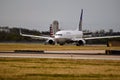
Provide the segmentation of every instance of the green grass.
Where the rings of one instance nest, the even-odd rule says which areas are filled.
[[[107,80],[105,79],[112,80],[120,80],[120,62],[118,59],[117,61],[113,60],[82,60],[64,59],[43,59],[25,58],[0,58],[0,80],[35,80],[33,79],[38,80]]]

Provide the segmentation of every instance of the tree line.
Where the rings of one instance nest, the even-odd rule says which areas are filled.
[[[17,27],[12,28],[6,27],[0,27],[0,42],[37,42],[41,43],[45,41],[44,39],[39,39],[41,40],[36,39],[28,38],[30,37],[25,37],[21,36],[19,31],[21,30],[19,29],[21,29],[22,33],[27,34],[36,35],[40,36],[44,35],[48,35],[49,37],[50,32],[48,31],[42,31],[42,32],[35,30],[31,30],[23,28],[15,28]],[[101,31],[91,32],[89,33],[93,36],[91,37],[105,36],[109,36],[120,35],[120,32],[113,32],[113,30],[109,30],[109,32],[105,32],[104,30],[99,30]],[[120,38],[115,38],[113,39],[107,39],[93,40],[88,40],[87,43],[91,44],[95,43],[93,44],[104,44],[109,40],[115,40],[120,41]]]
[[[15,28],[17,27],[12,28],[6,27],[0,27],[0,42],[39,42],[43,41],[43,39],[39,40],[30,38],[28,37],[24,37],[20,35],[20,29],[21,29],[22,33],[34,35],[39,35],[37,36],[43,35],[47,35],[50,33],[48,32],[50,31],[42,32],[35,30],[31,30],[23,28]]]

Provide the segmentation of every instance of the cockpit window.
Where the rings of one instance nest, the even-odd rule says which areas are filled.
[[[55,34],[58,36],[62,36],[62,34]]]

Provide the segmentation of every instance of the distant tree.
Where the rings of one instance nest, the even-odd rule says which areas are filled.
[[[99,31],[100,34],[104,34],[105,32],[105,30],[103,29]]]
[[[48,31],[42,31],[41,34],[44,35],[50,35],[50,32]]]
[[[1,30],[0,31],[0,41],[3,42],[7,42],[5,41],[10,42],[12,41],[13,42],[37,42],[35,41],[39,42],[41,40],[37,40],[26,37],[21,36],[19,32],[19,29],[21,28],[15,28],[17,27],[11,28],[7,27],[8,30],[9,28],[9,32],[8,32]],[[23,29],[22,27],[22,33],[30,34],[37,35],[41,35],[41,33],[39,31],[35,30]],[[7,28],[2,28],[5,29]]]
[[[113,29],[109,29],[109,35],[112,35],[113,33]]]

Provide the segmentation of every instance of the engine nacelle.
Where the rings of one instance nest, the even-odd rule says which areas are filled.
[[[81,46],[85,44],[87,42],[83,39],[79,40],[78,40],[76,44],[77,46]]]
[[[55,41],[52,39],[48,39],[50,40],[47,40],[45,44],[55,45]]]

